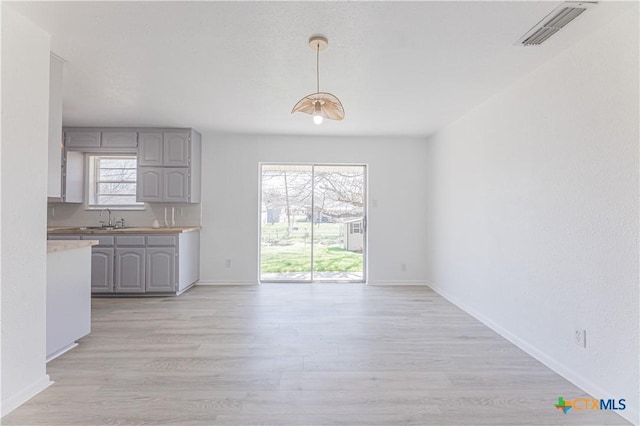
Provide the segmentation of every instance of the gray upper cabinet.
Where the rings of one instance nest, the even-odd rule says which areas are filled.
[[[201,135],[192,129],[150,128],[106,128],[68,127],[63,129],[64,141],[62,164],[62,178],[61,202],[84,202],[87,176],[84,158],[85,153],[97,154],[104,153],[129,154],[137,152],[137,201],[144,202],[199,203],[201,198]]]
[[[190,177],[188,168],[139,167],[137,181],[137,200],[145,202],[164,202],[189,203]]]
[[[145,202],[159,202],[163,201],[163,168],[159,167],[138,167],[137,174],[137,200]]]
[[[163,150],[164,146],[163,141],[163,132],[141,132],[139,135],[138,166],[149,166],[158,167],[163,166]]]
[[[189,168],[162,168],[163,176],[163,201],[168,202],[185,203],[189,202]]]
[[[146,292],[171,292],[177,290],[177,279],[175,269],[177,252],[175,247],[164,247],[160,248],[146,248]]]
[[[63,129],[64,137],[64,148],[68,151],[73,151],[92,152],[99,153],[103,152],[108,153],[112,152],[121,153],[136,153],[138,145],[138,133],[137,129],[125,128],[96,128],[68,127]]]
[[[100,148],[101,144],[101,132],[97,131],[68,130],[65,130],[64,135],[64,144],[67,149],[84,148]]]
[[[117,131],[111,131],[107,132],[102,132],[101,139],[101,148],[136,148],[138,145],[138,136],[137,132]]]
[[[143,166],[188,167],[191,159],[191,151],[190,147],[191,139],[190,131],[167,131],[163,132],[140,132],[140,141],[138,155],[138,165]]]
[[[190,163],[190,132],[164,132],[164,151],[163,166],[170,167],[188,167]]]
[[[191,129],[179,130],[168,129],[160,131],[140,132],[139,137],[138,160],[138,186],[137,201],[148,202],[200,203],[201,134]]]
[[[115,284],[114,288],[116,293],[145,293],[145,248],[115,248]]]

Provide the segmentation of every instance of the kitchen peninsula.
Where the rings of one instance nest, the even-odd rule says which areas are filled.
[[[47,323],[46,336],[46,353],[48,361],[76,346],[76,340],[90,333],[91,327],[91,292],[90,287],[91,265],[91,247],[99,243],[95,239],[76,241],[47,241],[47,291],[46,314]]]

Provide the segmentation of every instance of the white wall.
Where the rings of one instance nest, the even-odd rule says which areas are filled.
[[[639,423],[639,306],[638,237],[639,166],[638,11],[637,4],[632,11],[596,34],[576,44],[501,93],[428,139],[429,179],[428,277],[435,289],[598,398],[627,398],[628,410],[620,414]],[[573,329],[587,329],[587,349],[573,344]]]
[[[2,344],[1,367],[2,375],[1,414],[4,415],[50,384],[45,367],[46,319],[46,232],[48,110],[49,104],[49,60],[50,36],[2,3],[2,153],[0,170],[2,206],[1,241],[2,253],[1,264]]]
[[[254,284],[258,282],[259,188],[259,162],[311,163],[355,163],[368,164],[369,205],[369,268],[368,283],[375,284],[424,283],[426,273],[424,263],[427,243],[421,237],[425,232],[425,193],[417,188],[426,180],[424,161],[426,150],[424,139],[389,137],[307,137],[277,136],[235,136],[210,134],[203,137],[203,175],[201,265],[201,282]],[[232,268],[224,268],[225,259],[232,259]],[[404,262],[408,269],[403,273],[400,266]],[[377,207],[371,207],[371,200],[377,200]]]
[[[182,204],[154,203],[152,204],[145,204],[145,210],[139,211],[125,211],[113,210],[112,217],[114,220],[124,218],[127,226],[151,226],[154,220],[158,220],[162,227],[164,224],[164,212],[165,206],[168,210],[168,220],[171,221],[171,207],[175,208],[175,218],[176,226],[192,226],[201,224],[201,209],[200,204]],[[100,210],[86,210],[84,204],[80,204],[49,202],[47,211],[49,226],[100,226],[100,220],[107,220],[106,214],[100,217]]]

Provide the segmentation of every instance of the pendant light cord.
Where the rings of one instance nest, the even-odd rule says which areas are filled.
[[[319,93],[319,43],[317,43],[317,93]]]

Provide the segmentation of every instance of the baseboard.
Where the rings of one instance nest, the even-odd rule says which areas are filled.
[[[377,286],[427,286],[429,285],[427,281],[413,280],[406,281],[398,280],[381,280],[377,281],[368,281],[366,285]]]
[[[2,400],[0,410],[0,417],[3,417],[11,412],[45,389],[53,383],[50,379],[48,375],[44,375],[40,380],[16,394],[4,400]]]
[[[72,349],[78,346],[78,343],[74,342],[51,354],[46,358],[46,363],[48,363],[54,359],[62,355]]]
[[[243,281],[221,280],[201,280],[195,283],[196,286],[226,286],[233,285],[231,286],[240,285],[259,285],[260,283],[256,281]],[[417,281],[419,280],[412,281],[387,280],[383,281],[369,281],[365,284],[375,286],[429,286],[428,282],[424,281]]]
[[[427,282],[426,285],[447,300],[481,322],[488,327],[518,347],[537,360],[587,393],[597,398],[608,398],[616,393],[607,391],[584,377],[574,370],[568,367],[554,358],[523,340],[484,315],[433,283]],[[634,424],[638,424],[640,417],[640,411],[637,408],[614,412]]]
[[[242,281],[220,280],[201,280],[195,283],[196,286],[225,286],[248,285],[257,285],[260,284],[256,281]]]

